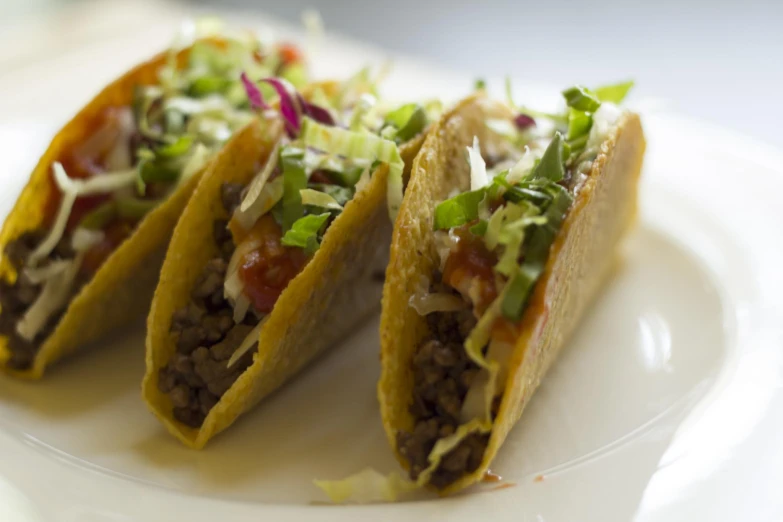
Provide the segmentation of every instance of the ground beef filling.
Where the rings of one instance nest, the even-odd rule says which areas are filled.
[[[397,438],[398,449],[410,464],[409,472],[411,479],[416,480],[421,472],[428,467],[428,457],[437,440],[452,434],[458,426],[461,408],[469,387],[479,371],[478,366],[468,357],[463,345],[466,338],[475,325],[476,320],[471,311],[467,309],[459,312],[435,312],[427,316],[430,334],[417,349],[413,362],[414,380],[413,400],[410,411],[416,421],[412,432],[399,432]],[[476,470],[480,465],[488,439],[488,434],[470,434],[458,446],[444,456],[440,465],[431,476],[429,483],[438,488],[444,488],[465,474]]]
[[[9,368],[20,370],[29,369],[40,347],[57,325],[67,307],[52,316],[40,333],[31,342],[19,336],[16,329],[18,323],[41,293],[44,284],[33,284],[24,274],[23,270],[27,263],[29,257],[35,249],[45,238],[48,232],[44,229],[25,232],[5,247],[4,254],[19,275],[13,284],[5,280],[0,280],[0,335],[8,337],[8,348],[11,355],[6,364]],[[65,236],[58,244],[49,256],[42,264],[58,260],[71,259],[75,256],[69,236]],[[87,279],[79,275],[73,286],[72,297],[76,294]]]
[[[224,297],[223,286],[228,262],[235,248],[226,220],[216,220],[213,225],[213,235],[220,254],[208,262],[193,290],[188,305],[176,311],[172,319],[171,330],[175,337],[177,350],[169,362],[159,373],[158,386],[161,392],[168,394],[172,402],[174,418],[191,427],[200,427],[208,413],[237,379],[252,363],[253,355],[257,348],[250,350],[228,369],[227,362],[260,319],[249,312],[242,323],[236,324],[233,319],[233,307]],[[242,185],[225,183],[222,188],[222,201],[224,207],[230,215],[241,200]]]

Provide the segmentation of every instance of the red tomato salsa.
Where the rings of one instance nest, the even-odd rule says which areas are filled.
[[[267,214],[258,220],[247,236],[246,241],[258,242],[259,246],[246,254],[240,262],[239,276],[243,283],[245,293],[259,313],[270,313],[277,300],[290,281],[301,271],[309,259],[301,248],[282,246],[282,230],[271,215]]]

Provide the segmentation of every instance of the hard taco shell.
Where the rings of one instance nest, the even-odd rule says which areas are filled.
[[[0,336],[0,365],[8,374],[27,379],[40,379],[49,365],[135,318],[147,309],[154,290],[166,243],[201,174],[197,173],[180,184],[169,197],[144,217],[133,232],[112,254],[72,300],[54,331],[41,345],[31,367],[22,371],[5,366],[11,354],[8,348],[8,338]],[[45,220],[44,207],[52,191],[58,190],[50,176],[51,167],[63,154],[88,138],[94,130],[94,123],[106,108],[114,106],[127,106],[132,103],[135,86],[158,84],[157,71],[166,62],[166,53],[162,53],[137,66],[105,88],[59,131],[39,161],[26,185],[0,231],[0,252],[10,242],[26,231],[40,227]],[[0,277],[14,282],[18,275],[4,255],[0,261]],[[189,49],[178,54],[179,64],[185,63]]]
[[[616,247],[633,222],[637,211],[637,188],[645,146],[641,124],[637,114],[625,113],[602,145],[586,181],[579,192],[552,246],[545,269],[533,292],[521,321],[521,332],[510,360],[503,397],[481,465],[474,473],[467,474],[440,492],[449,495],[480,480],[544,376],[575,328],[614,265]],[[433,216],[435,206],[455,189],[467,190],[470,178],[469,166],[464,159],[465,147],[470,146],[475,135],[483,144],[492,139],[486,126],[482,106],[485,101],[481,94],[462,101],[432,128],[413,165],[410,180],[393,233],[390,258],[384,289],[381,324],[381,375],[378,392],[385,431],[399,461],[407,468],[407,463],[397,449],[397,433],[412,430],[414,421],[409,411],[414,387],[412,361],[416,348],[427,332],[426,320],[408,304],[423,277],[429,279],[438,264],[434,243]]]
[[[382,286],[372,275],[386,265],[391,228],[386,205],[388,167],[384,164],[373,173],[369,184],[354,197],[328,228],[318,251],[282,293],[260,331],[258,352],[254,354],[253,362],[211,410],[199,429],[191,428],[173,419],[170,397],[158,390],[158,374],[176,351],[175,339],[169,332],[174,312],[188,303],[190,294],[203,268],[219,252],[211,233],[214,220],[228,218],[220,200],[220,187],[225,182],[249,183],[256,172],[258,156],[268,155],[274,144],[275,135],[270,136],[267,123],[256,121],[232,138],[203,177],[186,208],[172,238],[148,319],[146,354],[147,371],[142,386],[142,394],[149,407],[173,435],[191,448],[200,449],[214,436],[227,428],[241,415],[283,384],[328,347],[347,337],[356,325],[371,313],[380,299]],[[408,174],[413,158],[424,140],[422,135],[402,146],[400,151]]]

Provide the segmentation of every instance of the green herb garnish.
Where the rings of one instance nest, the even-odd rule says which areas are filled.
[[[281,242],[284,246],[303,248],[308,255],[312,255],[320,246],[319,233],[327,221],[331,214],[329,212],[320,214],[311,214],[300,218],[295,221],[289,230],[283,236]]]
[[[448,229],[463,225],[478,218],[479,212],[479,205],[484,198],[486,193],[486,187],[475,191],[465,192],[442,202],[435,208],[434,219],[434,230]]]

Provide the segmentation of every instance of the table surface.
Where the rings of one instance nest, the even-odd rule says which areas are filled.
[[[440,66],[500,83],[507,73],[530,83],[547,84],[557,88],[578,82],[589,85],[629,78],[637,80],[637,95],[654,99],[681,113],[724,126],[780,147],[783,143],[783,134],[778,131],[781,116],[780,89],[783,84],[783,30],[783,3],[778,0],[657,0],[653,3],[606,0],[528,3],[511,0],[493,0],[471,4],[442,0],[398,0],[394,2],[357,2],[353,0],[287,0],[283,2],[259,2],[255,0],[195,0],[188,2],[139,1],[109,1],[3,0],[1,9],[10,14],[0,19],[0,69],[16,69],[63,49],[96,44],[121,32],[137,31],[151,15],[160,18],[207,12],[265,12],[291,23],[297,23],[304,8],[316,8],[328,29],[397,53],[416,56]]]

